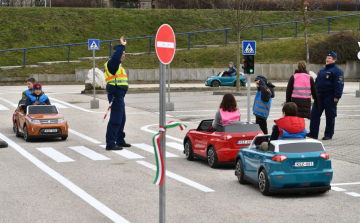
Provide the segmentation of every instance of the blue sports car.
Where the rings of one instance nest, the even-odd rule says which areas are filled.
[[[236,86],[236,76],[225,76],[223,75],[224,71],[219,73],[218,74],[217,76],[213,76],[207,77],[206,81],[205,82],[205,86],[217,87],[222,86]],[[240,73],[240,86],[246,86],[246,80],[244,75],[241,71]]]
[[[259,135],[254,138],[250,146],[242,147],[239,151],[235,160],[236,168],[235,173],[241,185],[249,182],[258,185],[260,192],[264,195],[269,195],[270,193],[289,192],[315,192],[324,193],[331,189],[330,183],[333,176],[329,155],[324,148],[322,142],[312,139],[287,139],[273,140],[268,142],[270,135]]]

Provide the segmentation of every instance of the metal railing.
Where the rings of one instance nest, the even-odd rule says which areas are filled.
[[[87,41],[82,43],[76,43],[70,44],[56,45],[36,47],[23,48],[13,49],[0,50],[0,52],[19,51],[24,51],[23,56],[23,66],[26,67],[26,51],[28,50],[48,48],[63,47],[68,47],[68,55],[67,60],[69,63],[70,59],[71,47],[79,45],[88,45]],[[228,31],[234,28],[225,28],[223,29],[219,29],[200,31],[180,33],[176,33],[177,36],[182,35],[188,35],[188,43],[187,49],[190,50],[191,46],[191,35],[200,33],[219,32],[225,31],[225,45],[229,44],[228,43]],[[250,26],[245,27],[245,29],[256,28],[261,27],[261,42],[264,38],[264,27],[281,25],[288,24],[295,24],[295,37],[299,36],[298,35],[298,23],[302,23],[305,21],[290,21],[292,22],[273,23],[269,24],[265,24]],[[322,20],[328,20],[328,28],[327,33],[330,34],[331,20],[334,19],[343,17],[360,16],[360,12],[356,14],[353,14],[337,16],[320,18],[306,20],[310,22]],[[152,52],[152,40],[156,36],[147,36],[143,37],[127,38],[127,40],[149,39],[149,54],[153,53]],[[111,57],[112,51],[112,42],[120,41],[117,39],[112,40],[104,40],[99,43],[109,43],[109,57]],[[360,23],[358,28],[360,31]]]

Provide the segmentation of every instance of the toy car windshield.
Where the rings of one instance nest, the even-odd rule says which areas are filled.
[[[254,132],[261,131],[259,125],[252,123],[250,123],[238,121],[236,122],[227,122],[217,126],[216,129],[217,132],[237,133],[241,133]]]
[[[28,106],[27,109],[27,114],[45,114],[47,113],[58,114],[58,111],[55,105],[36,105],[34,106]]]
[[[312,152],[323,151],[324,149],[321,143],[313,142],[300,142],[298,143],[280,144],[279,147],[279,152],[290,153],[308,152]]]

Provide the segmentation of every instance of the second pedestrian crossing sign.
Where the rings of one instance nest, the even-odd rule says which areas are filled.
[[[243,56],[244,55],[255,55],[256,53],[256,41],[242,41]]]
[[[100,46],[99,43],[99,39],[89,39],[88,42],[88,50],[99,50]]]

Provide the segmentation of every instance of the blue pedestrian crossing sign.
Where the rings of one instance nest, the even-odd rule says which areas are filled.
[[[256,41],[242,41],[243,56],[244,55],[255,55],[256,53]]]
[[[89,39],[88,42],[88,50],[99,50],[100,46],[99,43],[99,39]]]

